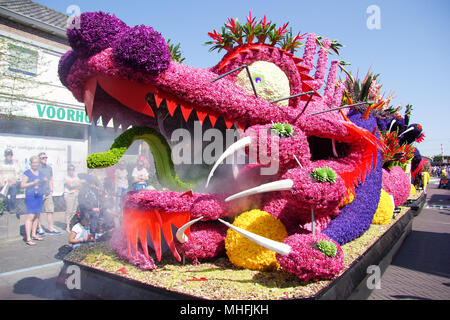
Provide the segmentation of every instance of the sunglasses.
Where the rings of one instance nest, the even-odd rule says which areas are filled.
[[[40,159],[48,159],[48,157],[40,157]]]

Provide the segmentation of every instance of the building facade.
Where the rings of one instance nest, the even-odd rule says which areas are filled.
[[[10,147],[14,153],[14,159],[22,172],[29,168],[29,157],[46,151],[48,158],[48,164],[52,166],[54,173],[54,196],[62,196],[64,189],[64,178],[69,164],[75,164],[78,173],[86,172],[86,158],[89,153],[107,150],[118,133],[111,129],[91,125],[85,112],[85,106],[74,99],[70,91],[61,84],[58,75],[58,64],[61,56],[70,49],[66,34],[66,27],[69,16],[28,0],[0,1],[0,147],[0,161],[3,161],[3,151]]]

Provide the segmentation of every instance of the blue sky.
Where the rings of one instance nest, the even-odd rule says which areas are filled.
[[[419,123],[423,126],[426,137],[424,141],[416,146],[422,155],[431,156],[439,154],[443,143],[445,154],[450,154],[450,105],[449,101],[450,85],[449,77],[450,69],[450,1],[444,0],[425,1],[399,0],[394,1],[360,0],[349,1],[318,0],[314,1],[288,0],[269,1],[265,0],[255,1],[237,0],[219,1],[188,0],[182,1],[137,1],[35,0],[53,9],[66,13],[67,8],[71,5],[78,5],[82,12],[100,10],[114,14],[131,26],[142,24],[151,26],[166,38],[176,42],[180,42],[185,64],[201,68],[213,66],[220,60],[224,53],[210,52],[208,47],[202,44],[209,40],[207,33],[215,29],[219,30],[229,17],[236,17],[243,22],[249,11],[258,18],[266,14],[269,20],[279,25],[289,21],[294,32],[312,32],[331,39],[337,39],[346,46],[341,50],[341,59],[351,63],[347,69],[355,73],[359,69],[361,74],[365,74],[370,67],[372,72],[380,74],[379,80],[383,85],[382,91],[388,93],[395,92],[394,106],[401,105],[413,104],[411,123]],[[381,29],[371,31],[367,27],[366,22],[370,15],[366,11],[371,4],[380,7]],[[302,49],[296,54],[302,56]]]

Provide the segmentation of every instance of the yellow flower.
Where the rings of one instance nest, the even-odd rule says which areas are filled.
[[[343,199],[339,205],[340,210],[341,209],[347,205],[353,202],[355,196],[348,188],[347,190],[347,194]]]
[[[383,189],[381,189],[381,193],[379,202],[377,210],[373,218],[372,224],[386,224],[390,223],[391,220],[393,215],[394,207],[393,200],[392,200],[390,195]]]
[[[225,240],[225,247],[230,261],[236,266],[252,270],[269,271],[276,270],[280,267],[276,259],[275,252],[262,247],[229,228]],[[242,213],[234,220],[233,225],[235,226],[276,241],[282,242],[288,235],[284,226],[281,222],[265,211],[255,209]]]
[[[413,184],[411,184],[410,195],[411,196],[415,194],[417,192],[416,189]]]

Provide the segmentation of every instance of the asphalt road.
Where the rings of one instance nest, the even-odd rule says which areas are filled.
[[[427,204],[419,216],[415,217],[413,223],[413,232],[409,235],[389,266],[384,273],[381,280],[381,289],[374,289],[368,300],[430,299],[437,300],[450,299],[450,230],[450,190],[437,189],[435,178],[429,186]],[[56,279],[62,266],[62,259],[67,252],[68,233],[64,232],[58,236],[46,236],[45,240],[32,247],[27,246],[22,239],[0,242],[0,300],[57,300],[65,298],[56,286]],[[64,213],[55,213],[55,225],[64,231]]]

